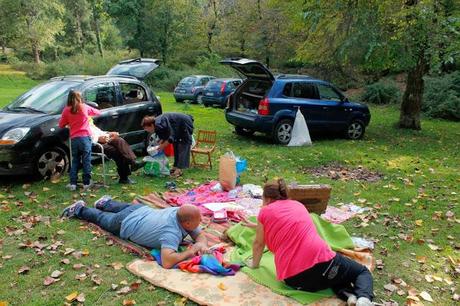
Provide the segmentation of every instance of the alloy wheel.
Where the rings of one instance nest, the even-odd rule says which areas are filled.
[[[354,122],[350,124],[347,131],[347,134],[350,139],[360,139],[363,133],[363,127],[361,123],[357,122]]]
[[[63,150],[59,148],[54,148],[49,150],[45,151],[38,157],[37,164],[37,170],[39,175],[44,178],[58,177],[65,173],[67,169],[68,165],[68,160],[67,156]]]

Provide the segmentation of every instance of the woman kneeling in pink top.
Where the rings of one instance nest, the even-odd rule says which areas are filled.
[[[370,271],[364,266],[338,253],[333,252],[327,244],[318,234],[312,220],[305,207],[299,202],[287,199],[286,184],[282,178],[277,181],[265,184],[263,192],[263,207],[260,211],[257,224],[245,221],[247,226],[256,227],[256,236],[253,246],[253,253],[252,268],[258,268],[265,245],[274,254],[277,277],[288,285],[299,290],[314,292],[322,289],[331,288],[341,298],[347,301],[347,305],[372,305],[373,293],[373,280]]]

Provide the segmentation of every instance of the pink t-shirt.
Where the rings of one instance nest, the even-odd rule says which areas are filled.
[[[269,250],[274,253],[277,276],[278,280],[284,280],[312,267],[318,263],[329,261],[335,256],[335,252],[333,252],[327,244],[318,234],[314,224],[306,208],[299,202],[292,200],[278,200],[262,208],[258,216],[258,221],[263,225],[265,242]]]
[[[65,107],[62,113],[61,117],[59,121],[59,127],[62,128],[69,124],[70,130],[70,138],[83,137],[87,136],[91,136],[91,132],[89,124],[89,116],[96,116],[100,114],[100,111],[85,104],[82,104],[82,109],[75,114],[70,113],[71,108],[68,106]]]

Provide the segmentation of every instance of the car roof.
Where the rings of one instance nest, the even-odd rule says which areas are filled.
[[[194,77],[199,78],[208,77],[215,78],[214,76],[206,75],[190,75],[183,78],[184,79],[188,77]]]
[[[103,80],[114,81],[126,81],[128,80],[136,83],[140,83],[141,81],[136,78],[131,76],[121,75],[102,75],[98,76],[84,75],[67,75],[65,76],[60,76],[54,77],[49,80],[54,81],[65,81],[65,80],[69,81],[84,82],[95,80],[100,80],[105,81]]]
[[[242,81],[241,79],[237,78],[217,78],[213,79],[213,81]]]
[[[307,75],[303,75],[285,74],[281,74],[276,76],[276,79],[284,82],[293,81],[304,80],[308,80],[309,82],[318,83],[322,83],[329,84],[329,82],[319,79],[314,78]]]

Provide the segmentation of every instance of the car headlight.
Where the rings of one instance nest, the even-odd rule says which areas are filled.
[[[30,129],[29,127],[25,127],[23,128],[15,128],[8,131],[4,134],[0,140],[0,144],[6,144],[11,145],[16,143],[23,139],[29,131]]]

